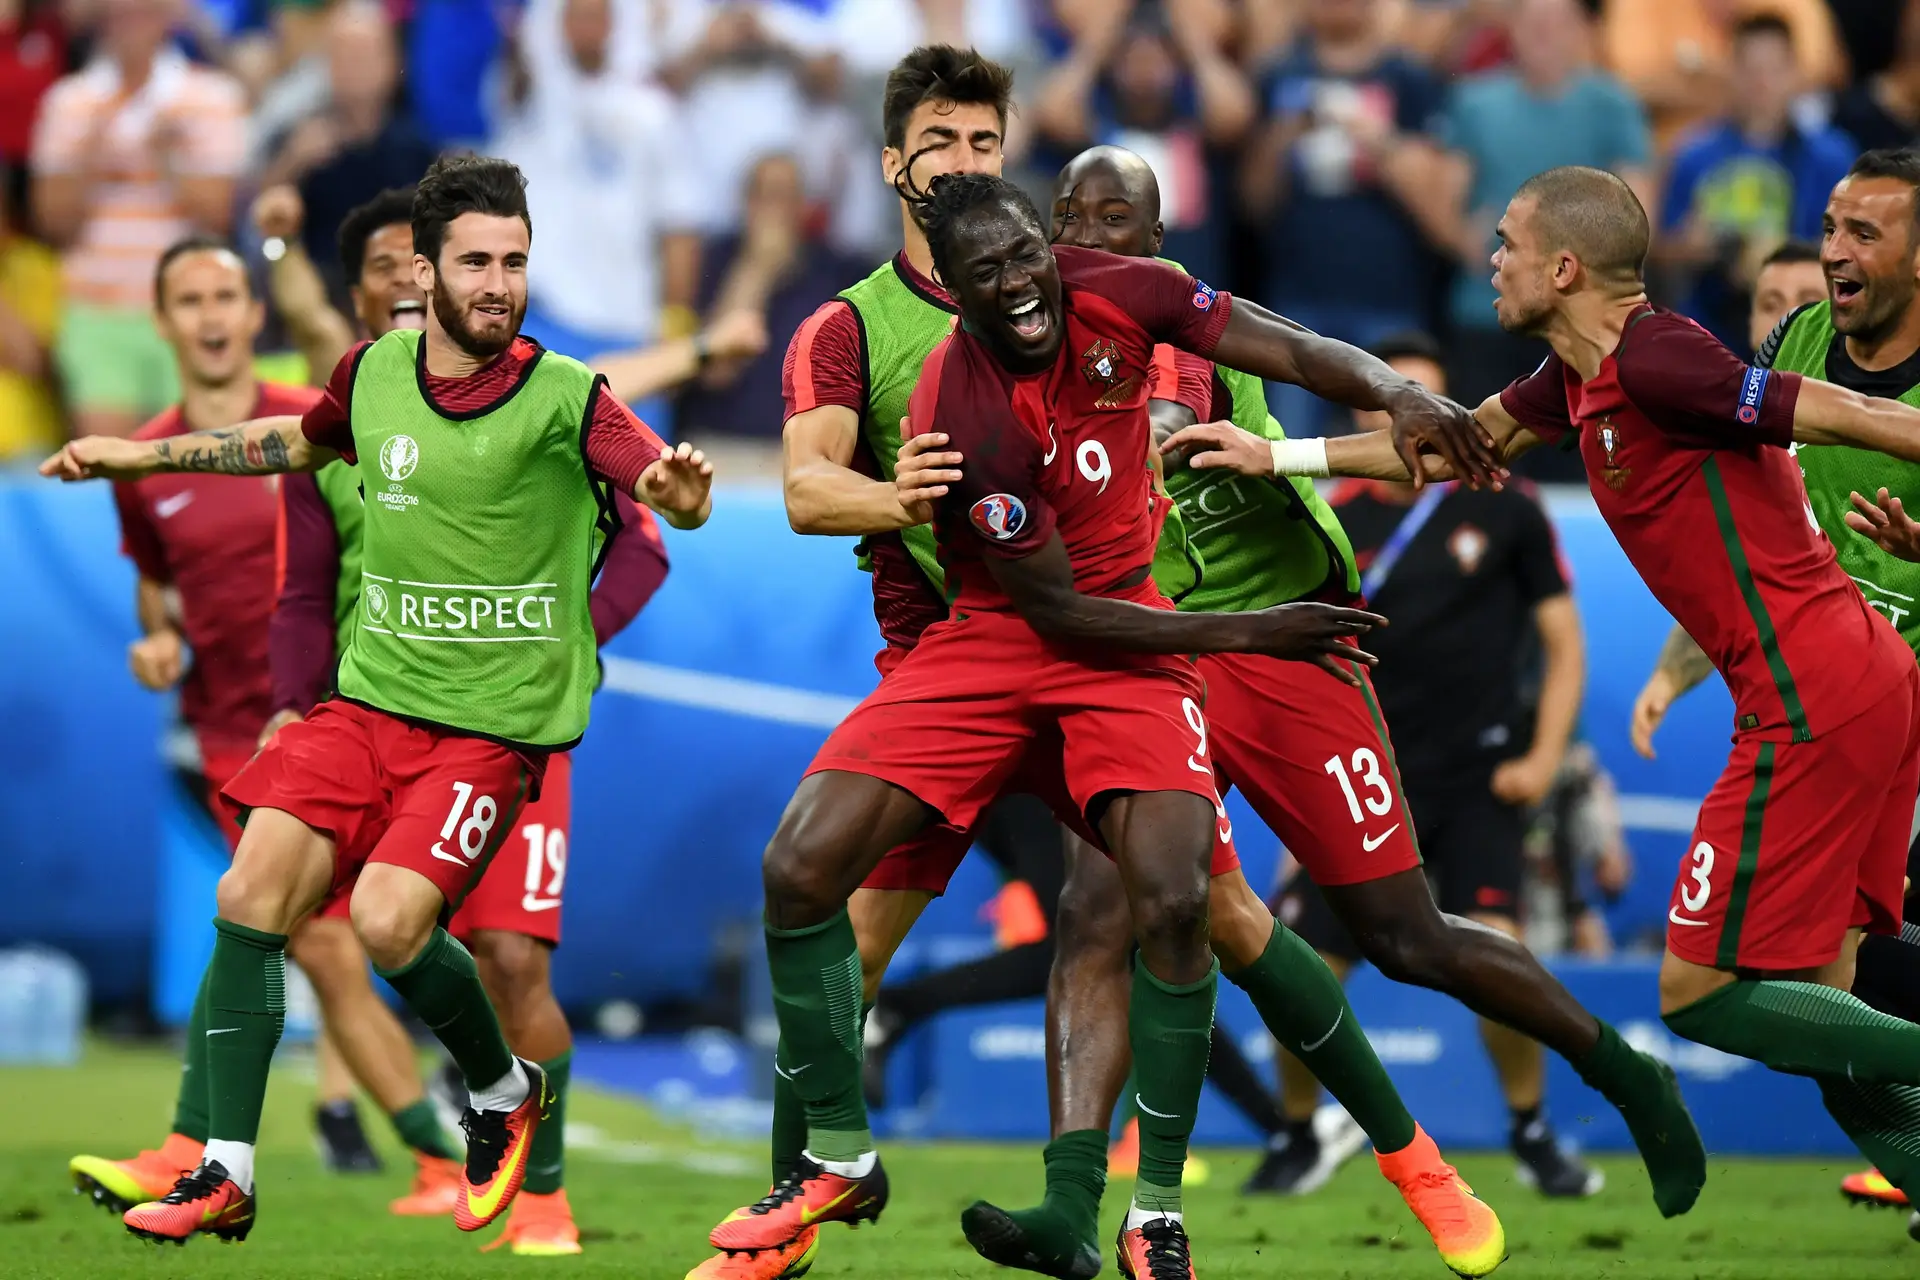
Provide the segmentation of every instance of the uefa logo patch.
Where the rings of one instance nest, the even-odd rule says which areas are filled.
[[[1204,311],[1210,310],[1216,297],[1216,290],[1202,282],[1196,281],[1196,288],[1191,300],[1195,308]]]
[[[1750,425],[1757,421],[1766,386],[1771,372],[1763,367],[1753,366],[1748,369],[1743,382],[1739,403],[1735,416],[1740,423]]]
[[[383,587],[377,582],[367,582],[363,594],[370,617],[377,622],[385,622],[389,607],[388,597]]]
[[[970,507],[969,516],[972,522],[980,531],[997,540],[1005,541],[1016,537],[1026,525],[1027,513],[1024,504],[1017,498],[1009,494],[995,493],[979,499]]]

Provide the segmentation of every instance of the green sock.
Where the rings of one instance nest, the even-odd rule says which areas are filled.
[[[807,1113],[807,1151],[821,1161],[851,1161],[873,1149],[861,1080],[864,1035],[862,1023],[862,970],[850,919],[844,908],[822,924],[795,930],[766,927],[768,957],[785,1070]]]
[[[206,1060],[209,1102],[208,1138],[251,1144],[256,1141],[272,1057],[283,1030],[285,1007],[285,935],[265,933],[215,918],[216,942],[205,985],[207,991]]]
[[[1247,993],[1270,1032],[1320,1079],[1366,1133],[1380,1153],[1402,1150],[1414,1140],[1416,1125],[1352,1011],[1340,983],[1312,947],[1275,920],[1271,939],[1259,959],[1245,969],[1224,976]]]
[[[401,996],[447,1049],[471,1089],[483,1089],[494,1084],[513,1071],[513,1059],[469,952],[443,928],[438,928],[415,959],[396,971],[376,970]]]
[[[786,1071],[784,1041],[776,1047],[772,1121],[770,1137],[772,1184],[777,1185],[798,1169],[807,1140],[807,1123],[806,1108]]]
[[[1045,1266],[1028,1268],[1051,1274],[1081,1274],[1078,1268],[1089,1263],[1098,1270],[1098,1212],[1106,1180],[1107,1133],[1102,1130],[1078,1130],[1061,1134],[1045,1147],[1046,1188],[1042,1203],[1031,1208],[996,1211],[1018,1227],[1017,1250]],[[1009,1249],[1007,1239],[997,1224],[987,1224],[986,1235],[977,1238],[969,1220],[976,1210],[996,1208],[980,1201],[961,1219],[970,1241],[989,1258]]]
[[[1690,1209],[1706,1181],[1705,1150],[1670,1067],[1630,1047],[1611,1025],[1601,1020],[1596,1046],[1572,1064],[1585,1081],[1620,1110],[1648,1171],[1656,1204],[1663,1216],[1673,1217]]]
[[[1807,982],[1742,980],[1730,984],[1664,1017],[1665,1023],[1678,1035],[1789,1074],[1841,1076],[1865,1084],[1920,1085],[1920,1026],[1874,1010],[1844,990]]]
[[[1920,1203],[1920,1089],[1895,1085],[1869,1085],[1825,1074],[1817,1078],[1827,1110],[1858,1148],[1889,1181],[1906,1193],[1911,1203]]]
[[[572,1052],[570,1048],[561,1054],[540,1064],[548,1076],[552,1097],[548,1112],[534,1135],[522,1190],[535,1194],[551,1194],[562,1189],[564,1172],[564,1126]]]
[[[402,1142],[413,1151],[430,1157],[442,1159],[459,1159],[460,1155],[448,1138],[431,1102],[423,1098],[390,1116],[391,1123]]]
[[[1161,982],[1142,962],[1135,965],[1129,1012],[1129,1036],[1133,1054],[1136,1099],[1139,1109],[1140,1159],[1135,1204],[1168,1212],[1178,1211],[1181,1181],[1190,1137],[1209,1058],[1218,973],[1217,963],[1197,982],[1176,986]]]
[[[183,1062],[171,1131],[202,1143],[207,1140],[209,1120],[209,1080],[207,1066],[207,1037],[209,989],[211,968],[205,970],[192,1006],[186,1033]]]

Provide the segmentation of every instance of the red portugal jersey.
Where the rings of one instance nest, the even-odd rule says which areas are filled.
[[[1079,592],[1169,606],[1148,575],[1166,501],[1154,492],[1148,455],[1151,433],[1147,408],[1157,342],[1209,355],[1230,316],[1232,299],[1163,263],[1062,246],[1054,249],[1062,282],[1066,332],[1056,364],[1037,374],[1016,376],[1003,367],[982,342],[962,328],[938,345],[927,360],[909,408],[913,432],[943,431],[964,458],[965,478],[942,500],[935,521],[950,596],[958,610],[1013,612],[1013,605],[988,572],[983,557],[1022,558],[1040,549],[1057,529],[1066,545]]]
[[[1801,377],[1746,365],[1690,319],[1647,305],[1630,317],[1619,346],[1587,383],[1555,356],[1501,393],[1502,404],[1519,423],[1550,441],[1576,432],[1597,506],[1655,597],[1703,649],[1728,683],[1736,708],[1736,729],[1772,741],[1807,741],[1844,724],[1879,698],[1910,653],[1838,566],[1831,543],[1815,522],[1789,444]]]
[[[181,713],[208,755],[250,754],[271,711],[267,637],[274,601],[279,476],[237,477],[196,473],[161,474],[112,487],[122,526],[123,547],[142,577],[174,587],[179,596],[182,633],[194,656],[181,688]],[[303,414],[320,398],[317,390],[262,382],[250,417]],[[135,438],[151,440],[181,435],[191,430],[176,405],[143,425]]]

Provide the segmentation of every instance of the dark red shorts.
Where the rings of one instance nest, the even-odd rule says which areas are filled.
[[[1031,791],[1047,802],[1064,824],[1101,847],[1085,816],[1094,799],[1108,792],[1183,791],[1205,797],[1217,810],[1216,842],[1231,850],[1229,827],[1214,788],[1199,677],[1187,659],[1139,655],[1069,656],[1043,643],[1024,621],[1007,615],[978,614],[937,623],[830,736],[806,772],[842,770],[881,778],[914,794],[941,815],[945,822],[889,854],[866,887],[941,890],[971,843],[967,835],[987,804],[1005,791]]]
[[[465,941],[475,930],[495,930],[523,934],[556,946],[560,942],[562,906],[570,839],[571,760],[569,754],[557,753],[550,757],[539,798],[524,805],[512,833],[451,920],[450,932]]]
[[[1313,664],[1253,655],[1202,655],[1198,667],[1207,687],[1206,720],[1213,734],[1210,749],[1223,788],[1236,787],[1318,885],[1344,885],[1380,879],[1421,865],[1413,823],[1401,786],[1385,722],[1364,669],[1362,689],[1349,686]]]
[[[406,867],[429,879],[456,907],[510,833],[535,778],[536,763],[517,751],[487,740],[421,727],[341,699],[324,703],[302,721],[288,725],[222,790],[223,799],[238,810],[278,808],[330,837],[335,845],[334,892],[349,886],[365,863],[384,863]]]
[[[1909,835],[1920,778],[1920,669],[1908,660],[1903,679],[1861,716],[1806,743],[1772,743],[1738,735],[1726,769],[1700,808],[1690,852],[1683,857],[1670,904],[1667,946],[1679,958],[1711,967],[1792,970],[1818,967],[1838,958],[1848,928],[1897,933],[1900,926]]]

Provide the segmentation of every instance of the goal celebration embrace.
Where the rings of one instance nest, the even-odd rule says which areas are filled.
[[[1815,1241],[1762,1262],[1816,1277],[1860,1274],[1900,1233],[1820,1224],[1845,1201],[1911,1212],[1920,1194],[1920,664],[1920,149],[1872,148],[1820,172],[1818,244],[1726,242],[1752,345],[1657,302],[1667,223],[1621,156],[1529,165],[1472,217],[1393,214],[1424,238],[1459,240],[1487,373],[1353,285],[1345,306],[1300,309],[1246,285],[1191,230],[1226,135],[1271,110],[1270,160],[1312,138],[1262,215],[1275,260],[1365,232],[1381,191],[1467,184],[1472,124],[1456,102],[1446,152],[1412,123],[1420,82],[1274,77],[1268,106],[1208,42],[1202,5],[1123,6],[1027,99],[995,55],[932,37],[876,71],[880,147],[833,164],[899,248],[840,273],[807,165],[742,164],[747,212],[683,237],[701,211],[645,97],[624,94],[610,5],[565,0],[503,90],[547,145],[499,156],[448,150],[411,180],[342,200],[376,143],[315,136],[317,180],[288,172],[250,207],[266,266],[224,234],[172,234],[153,262],[148,309],[178,398],[134,431],[76,434],[22,475],[23,488],[103,481],[135,581],[132,681],[170,694],[197,765],[194,805],[226,841],[183,1047],[165,1061],[173,1115],[83,1128],[89,1150],[33,1162],[33,1183],[81,1193],[51,1260],[129,1236],[263,1275],[460,1274],[495,1264],[715,1280],[1028,1273],[1070,1280],[1290,1275],[1716,1275],[1715,1232]],[[1608,909],[1632,871],[1602,741],[1652,757],[1663,722],[1712,674],[1733,704],[1654,924],[1638,931],[1642,962],[1568,967],[1536,957],[1544,913],[1588,956],[1608,954]],[[714,894],[753,906],[736,994],[648,1006],[673,1028],[728,1020],[744,1039],[626,1046],[632,1008],[611,1003],[577,1047],[569,984],[644,985],[559,949],[601,897],[592,868],[646,863],[649,900],[615,903],[636,956],[666,924],[720,936]],[[828,93],[799,39],[747,6],[657,71],[720,118],[779,77]],[[984,1106],[935,1056],[987,1062],[979,1006],[1016,1007],[1035,1033],[993,1062],[1033,1086],[993,1101],[1032,1143],[956,1148],[917,1141],[903,1080],[952,1114]],[[1575,510],[1662,615],[1652,671],[1586,639],[1556,521]],[[1788,1075],[1844,1168],[1790,1171],[1818,1200],[1768,1183],[1769,1113],[1744,1114],[1728,1151],[1695,1084]],[[1383,1032],[1368,1011],[1390,983],[1476,1038],[1444,1094],[1410,1083],[1437,1031]],[[628,284],[631,233],[672,324],[608,328],[626,302],[555,305],[568,274]],[[1163,128],[1127,105],[1165,49],[1196,120],[1197,133]],[[373,1201],[310,1173],[281,1131],[293,1088],[329,1174],[403,1172]],[[993,948],[942,941],[984,867],[998,868]],[[788,677],[810,647],[866,663],[875,669],[841,700]],[[1263,1144],[1225,1192],[1201,1115],[1219,1108]],[[289,962],[315,996],[313,1081],[289,1052]],[[1452,1110],[1496,1089],[1496,1157],[1468,1155]],[[1523,84],[1560,4],[1523,0],[1512,19]],[[300,352],[308,386],[263,378],[254,347],[279,333]],[[728,404],[754,405],[763,454],[700,426]],[[831,575],[856,573],[859,627],[822,626]],[[1296,57],[1343,58],[1338,15],[1314,14]],[[736,717],[765,741],[681,733],[682,715]],[[753,1079],[754,1105],[716,1104],[696,1074]],[[756,635],[734,634],[743,589],[781,602]],[[1589,673],[1627,665],[1638,700],[1589,696]],[[546,203],[588,152],[607,187]],[[750,824],[755,881],[725,843]],[[665,788],[697,773],[699,813]],[[1261,1024],[1237,1036],[1223,994]]]

